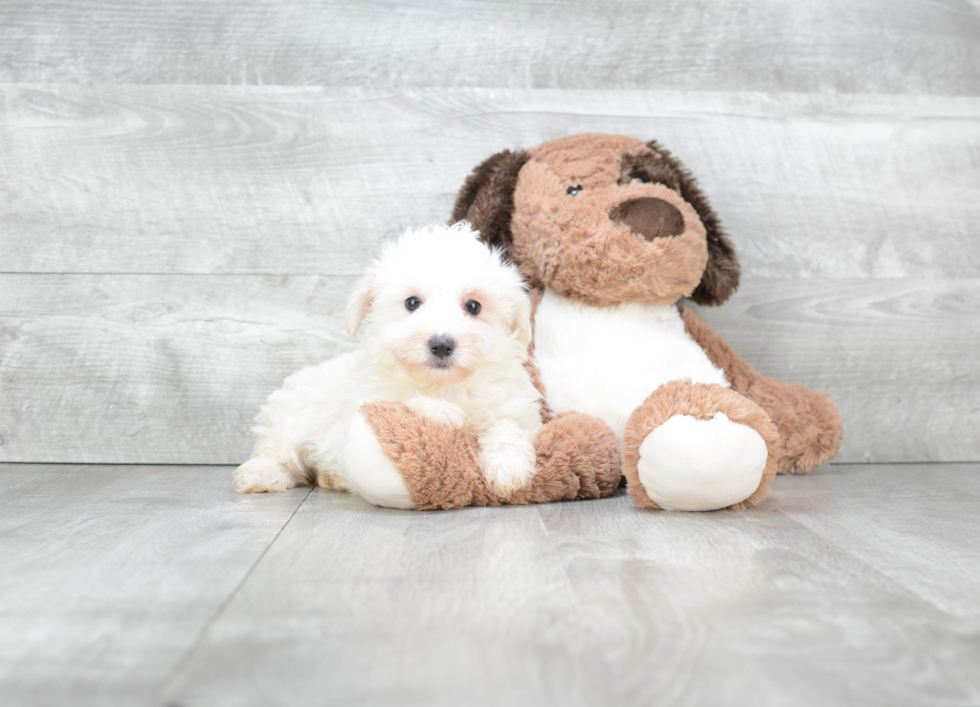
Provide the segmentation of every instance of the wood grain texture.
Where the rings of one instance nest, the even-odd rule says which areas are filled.
[[[396,92],[372,89],[163,86],[0,86],[0,228],[1,272],[358,274],[381,239],[406,227],[448,218],[456,192],[471,169],[499,149],[531,146],[555,137],[585,131],[620,133],[658,139],[683,159],[699,179],[735,243],[747,275],[778,277],[974,277],[980,274],[980,249],[971,246],[980,216],[980,97],[778,95],[609,91],[444,90]]]
[[[192,648],[217,610],[233,593],[309,492],[304,488],[273,496],[240,496],[231,489],[230,469],[193,467],[77,467],[0,465],[0,482],[5,490],[0,503],[0,555],[0,694],[3,705],[135,705],[152,703],[153,695]]]
[[[800,484],[786,484],[777,499],[780,511],[815,534],[838,546],[948,615],[962,619],[968,627],[980,624],[980,548],[977,541],[980,522],[976,507],[980,497],[980,468],[976,465],[955,466],[931,465],[899,467],[873,465],[858,467],[841,466],[825,469],[819,479],[802,479]],[[854,533],[857,518],[875,528],[874,532]],[[980,642],[973,642],[974,655],[980,659]],[[857,494],[849,491],[855,487],[861,490]]]
[[[220,276],[0,275],[0,299],[6,312],[0,319],[0,431],[0,461],[155,463],[242,463],[251,447],[251,422],[264,400],[292,372],[350,349],[343,323],[343,303],[352,279],[309,276]],[[980,425],[980,361],[971,353],[980,348],[980,280],[774,280],[755,277],[723,308],[700,310],[744,358],[767,374],[830,392],[844,416],[845,442],[837,461],[965,461],[980,458],[980,441],[974,432]]]
[[[422,513],[374,508],[355,496],[322,490],[240,496],[231,491],[230,467],[47,466],[2,464],[0,510],[0,692],[6,705],[155,705],[650,705],[973,705],[980,701],[980,549],[980,464],[840,465],[803,477],[778,477],[765,503],[744,512],[680,513],[639,511],[623,492],[609,499],[537,506]]]
[[[611,500],[584,505],[552,504],[539,509],[582,606],[583,616],[601,644],[626,704],[697,705],[701,704],[970,705],[980,700],[980,675],[974,670],[980,655],[980,623],[976,614],[977,550],[964,547],[978,532],[977,464],[954,467],[929,466],[831,467],[808,477],[777,477],[769,500],[745,513],[648,513]],[[926,584],[944,585],[944,603],[922,591]],[[927,529],[941,515],[944,521]],[[965,494],[957,484],[974,490]]]
[[[398,87],[438,86],[447,87],[583,88],[908,93],[977,95],[980,85],[980,19],[975,7],[964,1],[861,3],[837,0],[803,3],[740,0],[736,2],[611,0],[601,3],[573,0],[567,2],[462,0],[448,4],[428,0],[340,2],[219,2],[113,3],[102,0],[12,0],[0,6],[0,81],[19,82],[368,85]]]
[[[980,280],[803,280],[793,281],[743,278],[744,285],[729,302],[718,308],[698,308],[699,313],[724,336],[730,345],[761,372],[774,377],[829,392],[843,414],[845,438],[836,462],[971,461],[980,458],[980,440],[975,433],[980,426],[980,359],[974,354],[980,347]]]
[[[0,461],[179,463],[242,463],[254,442],[249,429],[262,403],[287,375],[351,348],[343,323],[345,301],[353,282],[348,277],[222,276],[8,275],[0,277],[4,315],[0,319],[0,437]]]
[[[589,632],[581,625],[576,596],[556,558],[535,506],[425,513],[376,508],[355,496],[315,489],[211,630],[164,695],[180,705],[267,705],[271,704],[368,705],[608,705],[610,674]]]

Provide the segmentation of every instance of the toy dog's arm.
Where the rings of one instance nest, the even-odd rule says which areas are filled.
[[[418,510],[449,509],[472,505],[477,506],[517,505],[610,496],[617,488],[621,474],[621,460],[618,441],[609,426],[594,418],[574,412],[557,416],[539,430],[535,438],[536,473],[527,486],[505,494],[497,494],[486,482],[480,470],[476,443],[460,428],[450,428],[417,415],[402,402],[367,403],[360,409],[375,434],[382,451],[400,473]]]
[[[702,347],[711,361],[723,371],[733,390],[747,397],[765,410],[780,431],[778,474],[786,474],[808,472],[824,464],[838,453],[843,436],[842,421],[837,408],[826,393],[761,375],[732,349],[720,334],[711,328],[694,310],[681,306],[680,310],[688,335]]]

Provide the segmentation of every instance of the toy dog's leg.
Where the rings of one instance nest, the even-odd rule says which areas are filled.
[[[735,391],[716,385],[698,384],[683,380],[662,385],[631,414],[623,433],[623,471],[628,481],[628,489],[638,507],[693,511],[703,511],[755,505],[769,494],[768,482],[775,476],[778,457],[778,434],[774,424],[760,407]]]
[[[617,440],[607,425],[599,420],[577,413],[562,415],[542,427],[535,438],[536,472],[529,485],[506,495],[497,495],[488,486],[480,472],[477,449],[461,428],[451,428],[418,416],[402,403],[373,403],[362,406],[363,417],[370,425],[385,455],[397,469],[407,487],[417,509],[424,510],[457,508],[471,505],[475,506],[536,503],[608,496],[616,489],[620,478],[620,456]]]
[[[591,499],[608,497],[617,489],[622,475],[619,443],[610,427],[603,421],[580,412],[569,412],[557,416],[543,426],[535,436],[536,472],[529,488],[519,490],[506,499],[507,503],[545,503],[560,500]]]
[[[392,508],[409,509],[415,508],[415,504],[405,482],[394,463],[385,455],[373,430],[362,413],[358,411],[351,421],[345,441],[341,458],[345,475],[352,490],[374,505]]]
[[[826,393],[765,376],[759,373],[730,347],[725,340],[691,309],[682,306],[681,311],[687,332],[705,351],[714,364],[723,369],[731,387],[763,408],[777,427],[780,436],[779,447],[778,473],[785,474],[808,472],[826,463],[838,453],[843,436],[842,418],[834,403]]]
[[[806,473],[825,464],[838,453],[843,436],[841,415],[827,393],[767,377],[761,377],[750,385],[746,395],[766,411],[777,427],[779,434],[779,458],[777,474]]]
[[[414,507],[420,510],[449,509],[472,505],[499,505],[480,478],[476,450],[461,427],[448,426],[416,414],[408,405],[398,402],[379,402],[362,405],[361,412],[385,457],[403,480]]]

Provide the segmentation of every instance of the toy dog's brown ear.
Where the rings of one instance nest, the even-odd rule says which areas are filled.
[[[655,141],[649,141],[647,146],[662,157],[674,170],[679,178],[681,195],[697,212],[706,230],[709,259],[700,283],[689,298],[697,304],[706,305],[718,305],[727,300],[739,285],[740,269],[733,247],[722,229],[718,218],[692,176],[678,159]]]
[[[477,167],[467,178],[457,197],[450,224],[464,219],[470,222],[475,230],[479,230],[481,240],[500,248],[509,255],[512,243],[511,221],[514,205],[513,196],[520,170],[530,157],[526,151],[513,152],[505,150],[490,157]]]

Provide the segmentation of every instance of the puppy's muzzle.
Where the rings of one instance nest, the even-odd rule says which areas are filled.
[[[436,365],[440,367],[444,367],[448,366],[448,359],[452,354],[456,347],[455,341],[451,338],[447,336],[434,336],[429,339],[428,343],[430,351],[436,360]]]
[[[609,212],[609,216],[612,220],[627,225],[633,233],[643,236],[648,242],[657,238],[678,236],[684,232],[684,220],[680,211],[670,203],[661,199],[652,197],[645,197],[626,201],[616,206]]]

